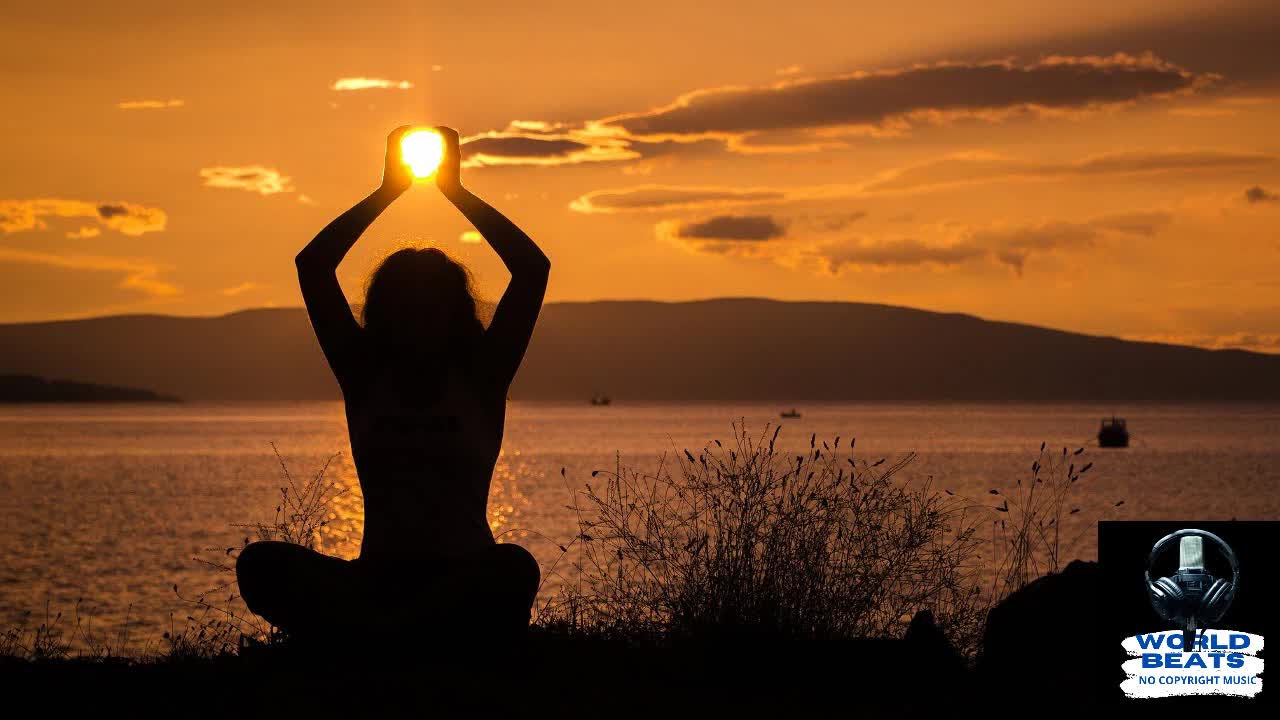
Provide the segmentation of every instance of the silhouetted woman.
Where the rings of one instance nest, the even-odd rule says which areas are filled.
[[[460,184],[458,134],[450,128],[435,128],[443,137],[444,155],[434,181],[440,190],[478,230],[508,268],[512,277],[486,330],[479,320],[468,270],[438,249],[401,249],[388,256],[369,278],[360,324],[353,316],[335,275],[340,262],[371,222],[413,184],[413,177],[401,158],[402,127],[388,138],[382,186],[328,225],[296,257],[301,290],[317,338],[343,393],[354,461],[365,503],[365,529],[359,558],[351,562],[282,542],[255,542],[242,549],[236,568],[242,596],[248,607],[290,635],[322,639],[404,628],[406,623],[473,636],[524,632],[539,580],[539,566],[529,553],[515,544],[496,544],[487,522],[486,507],[491,477],[502,443],[508,387],[520,365],[541,308],[551,264],[527,234]]]

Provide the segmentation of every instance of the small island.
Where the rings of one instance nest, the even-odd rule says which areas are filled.
[[[165,395],[148,390],[63,380],[50,380],[39,376],[19,374],[0,374],[0,404],[67,403],[132,403],[151,402],[172,403],[181,402],[179,398]]]

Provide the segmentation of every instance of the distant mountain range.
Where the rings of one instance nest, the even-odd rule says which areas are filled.
[[[547,304],[525,361],[510,394],[516,400],[582,401],[602,392],[618,402],[770,401],[788,405],[825,401],[952,402],[1122,402],[1280,402],[1280,356],[1126,341],[950,314],[871,304],[723,299],[676,303],[618,301]],[[80,320],[0,325],[0,371],[138,388],[192,400],[308,400],[340,397],[302,308],[249,310],[218,317],[118,316]]]
[[[29,403],[59,403],[64,402],[87,403],[150,402],[178,402],[176,398],[162,395],[149,391],[130,388],[60,380],[52,380],[30,375],[0,375],[0,404]]]

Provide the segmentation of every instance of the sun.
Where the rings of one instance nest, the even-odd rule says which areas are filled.
[[[401,141],[402,160],[410,169],[415,178],[422,179],[429,177],[437,170],[443,155],[443,138],[436,132],[432,130],[415,130],[405,135]]]

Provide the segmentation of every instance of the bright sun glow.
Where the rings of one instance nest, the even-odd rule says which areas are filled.
[[[412,173],[418,179],[426,178],[433,174],[439,166],[443,153],[443,139],[437,132],[430,130],[417,130],[406,134],[402,139],[401,144],[402,160],[409,166]]]

